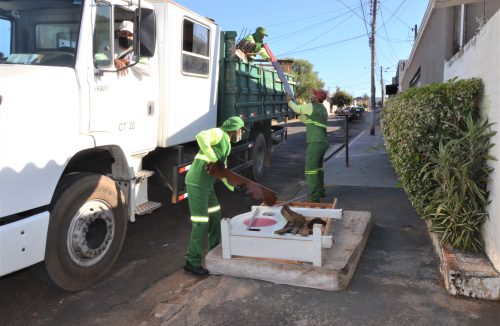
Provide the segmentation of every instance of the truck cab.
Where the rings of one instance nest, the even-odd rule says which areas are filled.
[[[45,266],[52,281],[64,289],[77,290],[86,287],[106,273],[118,256],[125,236],[127,220],[135,220],[135,214],[152,210],[160,204],[148,202],[146,181],[151,172],[142,170],[142,159],[155,148],[172,146],[192,140],[198,131],[216,125],[216,90],[218,26],[211,21],[169,1],[141,2],[136,1],[102,0],[2,1],[0,6],[0,276],[45,260]],[[129,60],[126,68],[121,71],[114,65],[124,49],[118,37],[120,27],[126,21],[133,27],[134,40],[127,55]]]

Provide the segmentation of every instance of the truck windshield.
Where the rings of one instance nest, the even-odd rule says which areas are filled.
[[[84,0],[55,0],[43,1],[37,0],[25,1],[0,0],[0,64],[20,64],[73,67],[74,64]]]

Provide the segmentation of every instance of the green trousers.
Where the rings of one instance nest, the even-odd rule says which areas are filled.
[[[325,195],[324,182],[324,177],[323,162],[324,156],[328,147],[328,142],[312,142],[307,144],[306,156],[305,171],[306,182],[308,186],[308,202],[319,202],[321,197]]]
[[[219,204],[212,185],[210,189],[186,184],[187,188],[189,209],[191,214],[192,228],[188,251],[186,255],[186,260],[192,265],[196,267],[201,266],[203,241],[208,229],[208,245],[210,250],[216,247],[220,242],[220,229],[221,213]]]

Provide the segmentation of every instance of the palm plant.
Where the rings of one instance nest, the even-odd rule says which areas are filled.
[[[453,123],[445,122],[446,135],[441,139],[439,146],[428,155],[428,160],[421,170],[420,174],[423,181],[429,185],[428,190],[424,195],[423,202],[426,203],[423,210],[423,218],[431,221],[433,231],[441,235],[441,244],[449,243],[452,247],[463,250],[479,251],[483,248],[480,235],[480,227],[487,218],[486,206],[489,204],[487,186],[489,175],[492,170],[487,164],[487,160],[495,160],[489,154],[489,149],[495,145],[490,143],[490,138],[497,132],[491,131],[491,125],[486,120],[481,121],[469,113],[465,120],[457,121]]]

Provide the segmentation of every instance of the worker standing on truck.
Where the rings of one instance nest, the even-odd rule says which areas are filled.
[[[329,145],[327,134],[327,128],[328,112],[322,103],[326,100],[327,94],[324,90],[319,89],[312,92],[314,96],[312,102],[300,105],[296,104],[287,93],[288,106],[299,115],[299,119],[306,124],[306,140],[307,144],[305,170],[305,176],[309,191],[308,198],[309,202],[320,202],[320,197],[325,197],[323,161],[325,153]]]
[[[201,276],[210,272],[201,265],[202,257],[202,242],[208,227],[208,246],[210,250],[216,247],[220,242],[220,227],[221,215],[219,203],[214,190],[215,177],[211,176],[207,171],[210,164],[214,164],[219,168],[224,168],[227,164],[227,159],[231,151],[231,142],[235,143],[241,140],[244,124],[242,119],[235,116],[227,119],[220,128],[214,128],[202,131],[195,136],[200,149],[195,158],[186,176],[185,182],[187,188],[188,198],[192,224],[192,230],[184,270],[193,274]],[[236,190],[223,178],[223,183],[232,191]]]
[[[254,33],[248,35],[243,39],[252,45],[252,48],[254,44],[255,46],[249,53],[245,52],[249,61],[253,61],[255,59],[255,55],[258,53],[264,60],[269,61],[270,57],[266,50],[263,46],[264,37],[268,36],[264,27],[257,27]]]

